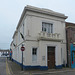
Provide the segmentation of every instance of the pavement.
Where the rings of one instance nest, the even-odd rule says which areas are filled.
[[[10,73],[10,75],[44,75],[51,74],[60,73],[71,72],[75,72],[75,69],[68,68],[56,69],[50,69],[45,71],[37,70],[23,70],[22,72],[21,67],[22,66],[20,66],[14,62],[13,62],[9,60],[7,60],[8,65]]]

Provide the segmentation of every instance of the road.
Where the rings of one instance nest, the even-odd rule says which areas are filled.
[[[14,62],[11,62],[11,63],[15,69],[16,71],[15,70],[16,74],[15,75],[71,75],[75,75],[75,68],[73,71],[72,69],[67,71],[63,70],[65,71],[61,70],[63,71],[60,71],[56,72],[58,71],[52,72],[50,72],[46,73],[48,72],[44,73],[44,71],[41,71],[41,74],[40,73],[39,71],[37,74],[35,73],[28,74],[30,73],[26,74],[25,72],[27,71],[23,71],[23,73],[20,69],[19,71],[15,66],[17,66],[12,63]],[[9,71],[8,65],[7,61],[5,57],[0,57],[0,75],[11,75]],[[14,69],[11,70],[14,71]],[[11,65],[10,64],[10,66],[11,66]],[[17,72],[18,72],[18,73],[17,74]]]
[[[67,72],[61,72],[53,73],[49,73],[47,74],[48,73],[44,74],[33,74],[36,75],[75,75],[75,71],[69,71]]]
[[[0,75],[7,75],[6,72],[6,58],[2,57],[0,57]]]

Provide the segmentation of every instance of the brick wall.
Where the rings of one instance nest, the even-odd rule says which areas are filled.
[[[67,63],[70,68],[71,66],[71,59],[70,48],[70,44],[74,42],[75,42],[75,24],[74,23],[70,23],[66,22],[66,35],[67,45],[66,43],[67,47],[67,62],[69,63]]]

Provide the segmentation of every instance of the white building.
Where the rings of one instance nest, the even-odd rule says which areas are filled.
[[[0,58],[2,54],[0,51]]]
[[[63,14],[55,12],[51,10],[40,8],[35,7],[31,6],[26,6],[24,9],[20,19],[17,27],[15,32],[13,36],[13,42],[15,45],[12,44],[11,48],[13,48],[12,51],[13,52],[12,56],[13,60],[19,64],[21,64],[22,60],[22,55],[21,48],[22,44],[24,45],[25,49],[25,51],[23,53],[23,65],[25,69],[34,68],[44,69],[53,68],[62,68],[62,65],[66,65],[67,62],[66,53],[67,55],[66,50],[66,42],[65,25],[65,19],[68,17]],[[24,40],[21,35],[22,33],[24,37]]]

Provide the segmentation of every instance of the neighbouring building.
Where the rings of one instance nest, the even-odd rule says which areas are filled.
[[[3,56],[7,56],[8,58],[9,55],[9,51],[10,53],[9,49],[0,49],[0,57]]]
[[[65,25],[65,19],[68,17],[63,14],[56,12],[53,11],[48,9],[33,7],[34,6],[29,6],[27,5],[24,9],[18,24],[15,32],[13,36],[13,41],[11,45],[12,53],[12,57],[13,61],[14,61],[21,65],[22,61],[22,55],[21,48],[22,44],[24,45],[25,49],[25,51],[23,51],[23,66],[25,69],[34,68],[38,68],[42,70],[45,70],[49,68],[51,69],[54,68],[62,68],[62,65],[66,66],[67,62],[67,58],[66,45],[66,36],[65,32],[66,34]]]
[[[75,24],[74,23],[66,22],[66,33],[67,45],[67,63],[69,67],[74,68],[75,68]]]

